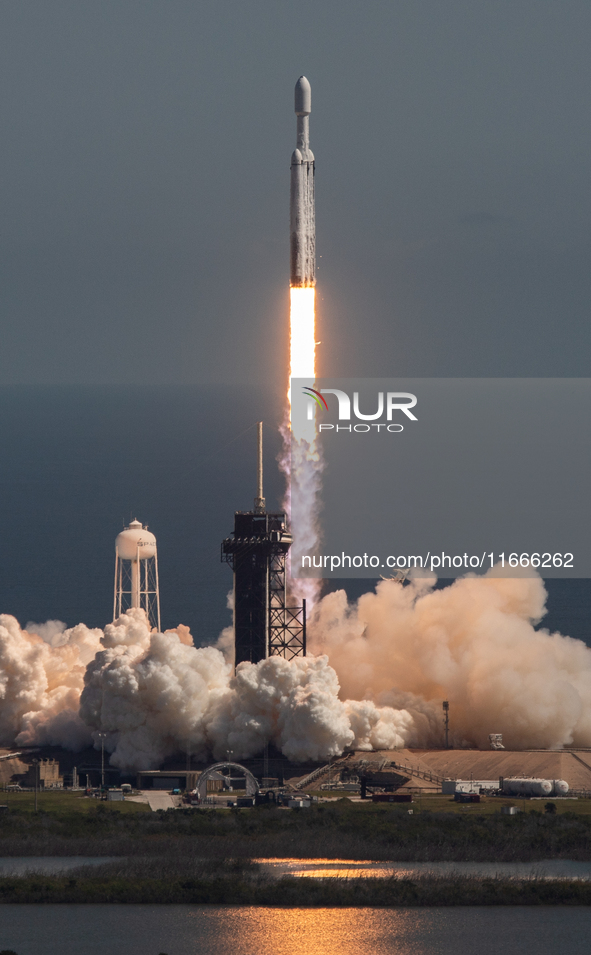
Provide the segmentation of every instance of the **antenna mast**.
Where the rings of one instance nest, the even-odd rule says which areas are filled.
[[[266,504],[263,492],[263,421],[257,422],[257,495],[254,502],[254,509],[256,513],[265,513]]]

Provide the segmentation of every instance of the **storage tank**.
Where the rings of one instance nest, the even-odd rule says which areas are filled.
[[[546,779],[519,777],[517,778],[504,778],[503,783],[503,793],[511,795],[534,796],[542,797],[552,795],[554,788],[554,781]]]
[[[122,531],[118,534],[115,544],[117,553],[120,559],[130,560],[132,561],[143,560],[154,557],[156,553],[156,539],[154,535],[145,528],[140,521],[134,520]]]
[[[160,630],[160,610],[156,537],[140,521],[134,520],[118,534],[115,543],[116,552],[113,621],[130,608],[141,608],[146,612],[152,629]]]
[[[569,784],[564,780],[561,779],[557,780],[553,780],[553,790],[552,794],[556,796],[564,796],[568,793],[569,789]]]

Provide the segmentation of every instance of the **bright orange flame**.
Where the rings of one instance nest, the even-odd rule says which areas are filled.
[[[315,289],[311,287],[290,287],[290,377],[307,378],[314,378],[315,374]]]
[[[309,379],[309,383],[313,386],[315,378],[315,289],[311,287],[290,287],[290,378],[300,378]],[[304,433],[294,435],[299,439],[305,438],[310,444],[316,436],[315,421],[313,420],[304,426]],[[288,399],[291,408],[291,386],[288,391]]]

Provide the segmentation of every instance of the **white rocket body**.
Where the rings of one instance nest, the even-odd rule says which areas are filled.
[[[314,183],[315,169],[314,156],[309,146],[309,117],[311,110],[311,89],[309,81],[303,76],[296,82],[295,93],[295,110],[297,117],[297,145],[292,155],[291,162],[290,217],[290,254],[291,258],[290,283],[292,287],[313,287],[315,283],[315,212]]]

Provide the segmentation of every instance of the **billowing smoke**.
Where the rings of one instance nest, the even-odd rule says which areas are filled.
[[[321,541],[320,519],[322,475],[324,464],[321,446],[317,443],[314,428],[311,433],[298,438],[293,434],[287,418],[281,428],[282,448],[278,458],[279,467],[286,480],[286,489],[283,504],[293,535],[293,544],[287,560],[295,566],[300,566],[302,555],[317,551]],[[292,577],[290,572],[288,576],[289,598],[296,605],[306,598],[308,612],[312,610],[320,596],[322,585],[321,579]]]
[[[0,745],[31,745],[35,743],[64,746],[73,749],[79,749],[91,743],[90,731],[79,716],[79,699],[83,687],[86,667],[101,647],[102,630],[89,630],[83,623],[69,630],[60,621],[50,621],[43,625],[29,624],[23,632],[14,616],[0,615]]]
[[[364,595],[351,607],[342,591],[327,595],[320,603],[310,628],[309,645],[312,651],[327,653],[340,681],[344,695],[410,711],[414,724],[406,738],[415,745],[433,745],[441,740],[441,700],[449,699],[454,745],[486,747],[489,733],[502,733],[505,744],[514,749],[591,745],[591,650],[581,641],[533,628],[545,614],[545,588],[540,577],[520,577],[509,571],[505,577],[465,577],[443,589],[433,590],[434,580],[417,579],[404,587],[392,581],[379,582],[375,592]]]
[[[81,716],[94,732],[102,731],[109,734],[104,746],[112,753],[111,764],[121,768],[155,767],[167,756],[179,750],[188,750],[199,757],[207,751],[204,716],[215,699],[228,688],[229,670],[220,651],[213,648],[196,649],[182,632],[151,633],[144,612],[138,609],[129,611],[112,624],[106,626],[101,649],[88,667],[80,707]]]
[[[325,656],[302,658],[290,662],[275,656],[255,665],[241,664],[235,678],[221,651],[213,647],[197,648],[184,642],[177,632],[150,633],[143,611],[132,610],[105,628],[101,650],[88,666],[80,709],[81,717],[92,730],[107,732],[106,748],[112,753],[111,764],[121,768],[136,768],[159,765],[166,756],[182,749],[199,758],[249,757],[259,753],[266,743],[272,740],[287,757],[296,760],[327,758],[354,744],[369,749],[374,732],[390,746],[403,742],[396,728],[412,721],[408,713],[401,719],[388,706],[380,710],[370,703],[342,703],[336,674]]]
[[[129,611],[103,631],[79,626],[69,629],[55,621],[21,630],[14,617],[0,615],[0,744],[53,744],[76,750],[97,740],[98,731],[107,733],[105,744],[113,765],[122,769],[150,768],[181,750],[199,759],[255,756],[270,741],[292,760],[323,760],[352,748],[368,750],[442,745],[442,699],[449,699],[453,745],[487,747],[489,732],[501,733],[509,748],[559,748],[566,745],[591,746],[591,650],[580,641],[534,628],[545,612],[545,589],[539,577],[466,577],[436,591],[433,580],[415,579],[406,585],[386,580],[351,605],[343,592],[330,593],[319,602],[309,626],[310,656],[289,662],[279,657],[240,665],[235,676],[219,647],[196,648],[186,627],[163,633],[150,632],[143,610]]]

